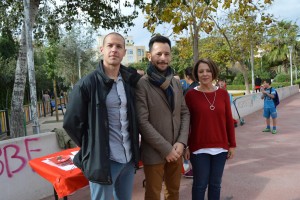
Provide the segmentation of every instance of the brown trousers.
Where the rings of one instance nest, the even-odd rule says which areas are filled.
[[[162,183],[164,182],[165,189],[164,190],[164,199],[167,200],[178,200],[179,198],[179,192],[181,176],[182,168],[182,160],[181,158],[176,161],[177,162],[173,162],[162,164],[148,165],[144,165],[144,170],[146,183],[145,190],[145,200],[160,200],[161,193],[162,187]]]

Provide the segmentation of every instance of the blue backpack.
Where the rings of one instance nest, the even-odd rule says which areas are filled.
[[[275,94],[273,100],[275,107],[276,108],[279,104],[280,102],[278,94],[276,90],[274,88]],[[270,95],[271,93],[273,88],[271,86],[270,91]]]

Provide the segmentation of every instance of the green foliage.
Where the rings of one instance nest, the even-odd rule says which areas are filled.
[[[20,30],[20,27],[23,21],[23,12],[24,8],[23,5],[23,1],[2,0],[1,0],[0,3],[0,22],[1,26],[0,27],[2,33],[2,30],[10,30],[13,35],[15,34],[19,34]]]
[[[0,58],[0,109],[9,108],[10,108],[11,100],[12,89],[14,84],[14,74],[16,62],[15,58],[12,58],[4,60]]]
[[[144,11],[147,15],[147,20],[144,24],[145,28],[146,26],[150,32],[154,32],[158,24],[167,23],[172,24],[173,29],[173,33],[178,34],[182,33],[183,30],[193,29],[193,34],[195,34],[194,30],[195,31],[199,31],[200,29],[209,33],[212,30],[213,24],[211,24],[208,15],[215,12],[218,5],[219,0],[211,0],[209,4],[207,1],[202,0],[194,1],[188,0],[184,1],[178,0],[168,0],[167,2],[163,1],[152,1],[145,5]],[[201,23],[204,19],[205,25]]]
[[[57,77],[58,71],[58,66],[57,59],[59,52],[58,44],[52,43],[49,47],[45,48],[45,55],[46,61],[43,66],[45,68],[46,76],[51,79],[55,79]]]
[[[13,58],[15,58],[17,54],[18,50],[18,44],[13,38],[12,34],[10,30],[2,29],[2,32],[0,38],[0,58],[1,56],[4,60],[7,59],[15,57]]]
[[[90,24],[95,28],[112,29],[117,30],[122,29],[126,32],[134,25],[133,20],[139,15],[135,7],[143,7],[143,0],[126,1],[122,3],[118,0],[108,0],[104,1],[94,0],[65,0],[57,1],[35,0],[31,3],[37,4],[39,9],[36,18],[36,24],[33,24],[35,41],[36,45],[41,45],[46,40],[53,40],[58,41],[60,35],[59,30],[61,24],[69,30],[72,28],[74,23]],[[0,0],[0,23],[1,25],[0,29],[5,28],[9,29],[15,34],[19,34],[23,20],[23,11],[24,9],[22,0],[13,1],[11,0]],[[121,9],[121,5],[127,9],[127,14]],[[163,0],[159,1],[162,2],[166,2]]]
[[[245,85],[239,85],[233,84],[235,85],[229,85],[225,86],[227,87],[227,90],[246,90],[246,89]]]
[[[240,83],[240,85],[234,84],[231,85],[227,84],[227,90],[246,90],[246,89],[245,85],[241,85]],[[271,86],[275,88],[285,87],[290,86],[290,82],[272,82]]]
[[[289,52],[290,54],[289,46],[293,47],[297,46],[297,42],[296,41],[297,35],[299,35],[299,28],[296,23],[294,23],[287,21],[282,20],[282,21],[277,22],[275,26],[271,26],[267,33],[267,34],[272,36],[273,37],[268,37],[268,43],[267,47],[268,53],[266,54],[271,67],[282,65],[286,73],[288,72],[289,60]]]
[[[290,82],[275,82],[273,81],[271,85],[272,87],[277,88],[290,86]]]
[[[82,20],[82,22],[88,22],[96,28],[101,27],[104,29],[110,29],[123,28],[127,29],[128,27],[133,26],[132,20],[137,17],[138,12],[134,9],[131,13],[127,15],[123,14],[120,8],[120,1],[116,0],[101,1],[97,0],[75,0],[71,1],[62,1],[62,5],[60,5],[56,11],[58,15],[62,16],[61,18],[68,28],[70,30],[74,21]],[[130,1],[125,1],[122,6],[129,8],[135,6],[141,6],[143,1],[139,0],[135,0],[134,3],[130,3]]]
[[[10,31],[8,30],[2,29],[2,32],[0,38],[0,109],[9,108],[10,108],[11,100],[12,89],[14,84],[14,74],[16,63],[16,55],[18,50],[18,46],[17,42],[15,42]]]
[[[235,77],[232,83],[234,85],[243,85],[245,83],[243,75],[240,73],[238,73]]]
[[[97,55],[95,50],[93,47],[94,42],[93,31],[88,27],[83,27],[78,25],[69,31],[67,33],[60,41],[59,46],[60,51],[58,55],[57,61],[59,66],[57,76],[64,79],[64,84],[68,86],[74,85],[79,79],[79,65],[81,70],[81,77],[82,77],[92,71],[97,67],[98,60],[94,59]]]
[[[182,46],[178,46],[179,42],[177,45],[172,47],[171,52],[172,50],[172,58],[171,65],[172,67],[179,76],[180,74],[180,77],[183,77],[184,71],[187,67],[193,67],[192,55],[189,56],[188,54],[191,53],[191,49],[189,52]],[[192,47],[190,46],[184,46],[187,47]],[[186,50],[183,50],[184,49]]]
[[[138,70],[142,70],[146,71],[146,70],[148,66],[148,61],[144,60],[146,61],[134,63],[130,64],[130,67],[132,67]]]
[[[274,79],[275,82],[289,82],[290,80],[290,75],[289,74],[281,73],[282,74],[278,74]]]
[[[300,79],[296,79],[294,82],[295,84],[299,84],[300,86]]]
[[[199,42],[200,49],[200,53],[201,57],[210,58],[220,65],[220,64],[225,65],[229,65],[230,63],[230,58],[229,56],[230,54],[228,45],[223,37],[219,34],[215,32],[214,31],[211,35],[211,36],[201,39]]]
[[[257,74],[262,80],[267,79],[271,79],[275,77],[272,77],[270,72],[264,71],[262,71],[258,70],[260,71],[255,71],[255,75],[254,75],[256,78]]]
[[[47,62],[44,52],[41,52],[41,49],[37,49],[35,53],[35,70],[36,84],[37,98],[40,99],[42,98],[42,95],[45,90],[49,89],[53,91],[52,89],[53,87],[52,79],[50,75],[49,74],[48,69],[45,67]]]

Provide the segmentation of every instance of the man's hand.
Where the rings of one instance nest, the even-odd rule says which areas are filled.
[[[178,142],[174,144],[172,150],[168,155],[166,158],[167,162],[170,162],[177,161],[177,159],[181,158],[181,157],[183,154],[184,149],[184,145],[181,143]]]
[[[181,158],[182,153],[180,154],[178,153],[174,146],[173,146],[172,150],[168,155],[166,158],[167,162],[172,162],[177,161],[178,158]]]
[[[176,142],[173,146],[178,154],[183,155],[184,148],[184,144],[180,143],[181,142]]]

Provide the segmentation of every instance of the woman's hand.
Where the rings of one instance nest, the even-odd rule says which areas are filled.
[[[190,153],[189,148],[186,148],[184,152],[184,159],[186,160],[190,160]]]
[[[235,152],[235,148],[229,148],[228,152],[227,159],[232,159],[234,156]]]

